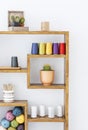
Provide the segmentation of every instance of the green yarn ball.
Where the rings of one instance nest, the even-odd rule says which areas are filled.
[[[12,120],[14,121],[11,121],[11,125],[14,129],[15,128],[19,125],[17,121],[16,120]]]

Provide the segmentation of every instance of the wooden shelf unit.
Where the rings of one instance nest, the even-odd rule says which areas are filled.
[[[9,103],[3,102],[3,100],[0,100],[0,107],[13,107],[18,106],[23,107],[24,111],[25,119],[25,123],[24,124],[25,130],[28,130],[28,123],[27,119],[28,109],[28,105],[27,100],[15,100],[15,101],[11,103],[7,102]]]
[[[29,115],[27,118],[28,110],[27,102],[25,101],[16,101],[13,103],[5,103],[2,101],[0,101],[0,106],[5,106],[3,107],[10,106],[20,106],[24,107],[25,119],[25,130],[28,130],[28,122],[64,122],[64,130],[68,130],[68,107],[69,101],[68,103],[69,93],[69,32],[67,31],[36,31],[20,32],[4,31],[0,31],[0,35],[48,35],[46,36],[51,35],[64,35],[64,40],[66,44],[66,55],[48,55],[50,56],[46,55],[33,55],[29,54],[27,57],[28,60],[27,65],[28,67],[30,64],[30,58],[64,58],[65,60],[65,85],[55,85],[47,86],[51,89],[64,89],[64,97],[65,107],[64,112],[65,110],[65,115],[63,116],[66,116],[62,118],[58,118],[56,117],[52,119],[48,118],[47,116],[44,118],[37,117],[36,119],[31,119]],[[30,67],[26,68],[28,69],[14,70],[2,70],[2,71],[0,70],[1,73],[6,72],[7,74],[7,72],[26,73],[27,71],[27,81],[28,87],[29,89],[29,85],[30,81],[28,81],[30,78]],[[41,85],[37,84],[30,84],[30,88],[38,89],[39,88],[44,88],[44,86],[40,84]],[[46,87],[45,89],[47,89]]]
[[[39,117],[39,116],[36,118],[31,118],[28,114],[28,122],[65,122],[65,117],[59,118],[55,116],[54,118],[48,118],[48,116],[43,117]]]

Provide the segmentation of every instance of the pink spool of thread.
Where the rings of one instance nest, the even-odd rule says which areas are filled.
[[[12,110],[9,110],[6,114],[6,118],[8,121],[12,121],[15,117],[12,113]]]

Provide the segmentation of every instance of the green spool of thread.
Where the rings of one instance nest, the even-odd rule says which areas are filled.
[[[11,127],[9,127],[8,130],[17,130],[15,128]]]
[[[11,125],[14,129],[15,128],[19,125],[17,121],[16,120],[12,120],[14,121],[11,121]]]

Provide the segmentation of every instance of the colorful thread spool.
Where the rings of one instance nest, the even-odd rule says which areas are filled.
[[[22,115],[16,117],[16,121],[20,124],[24,123],[24,119],[25,120],[23,113]]]
[[[0,130],[8,130],[4,128],[5,127],[0,126]]]
[[[47,55],[51,55],[52,53],[52,43],[47,43],[46,46],[46,53]]]
[[[17,130],[15,128],[11,127],[9,127],[8,130]]]
[[[39,52],[39,50],[38,43],[32,43],[31,54],[38,54]]]
[[[14,128],[18,127],[19,124],[18,123],[16,120],[12,120],[14,121],[11,121],[11,126]]]
[[[10,122],[4,118],[1,120],[1,124],[4,128],[8,128],[10,126]]]
[[[13,114],[14,116],[18,116],[22,114],[23,112],[23,111],[22,107],[15,107],[13,110]]]
[[[12,121],[15,117],[12,112],[12,110],[9,110],[6,114],[6,118],[8,121]]]
[[[59,50],[58,49],[58,43],[53,43],[53,54],[58,54]]]
[[[66,54],[66,43],[60,43],[59,46],[59,50],[60,54]]]
[[[24,125],[19,125],[17,128],[17,130],[24,130]]]
[[[46,51],[46,44],[44,43],[40,43],[39,46],[39,53],[40,55],[44,55]]]

